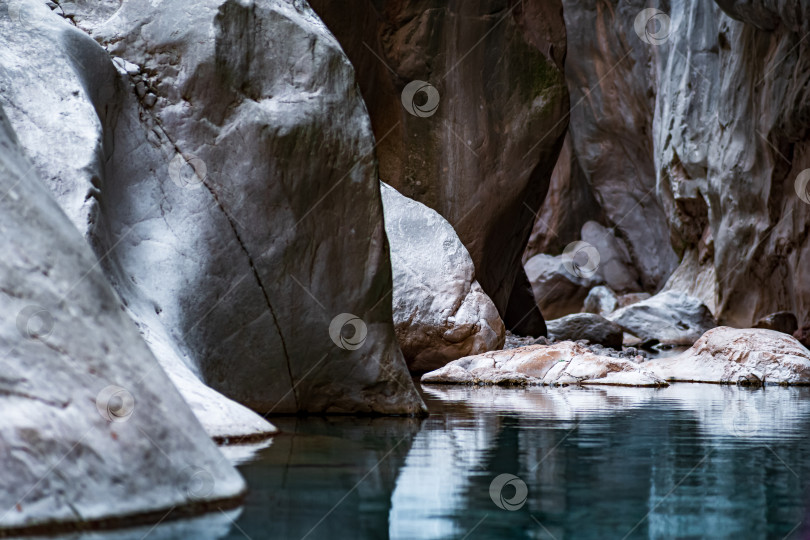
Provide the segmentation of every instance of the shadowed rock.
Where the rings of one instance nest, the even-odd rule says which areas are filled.
[[[592,288],[600,284],[599,279],[592,275],[574,275],[565,268],[562,257],[542,254],[533,257],[524,264],[526,274],[530,282],[538,305],[546,319],[556,319],[572,313],[577,313],[582,310],[585,299]]]
[[[393,309],[395,329],[398,341],[411,371],[422,372],[436,369],[457,358],[503,348],[505,329],[494,305],[475,279],[476,272],[469,254],[448,222],[437,213],[422,204],[403,196],[387,184],[381,184],[387,237],[390,245],[393,274]]]
[[[759,328],[772,330],[791,335],[798,331],[798,323],[795,315],[790,312],[777,312],[762,318],[753,325],[754,328]]]
[[[570,340],[575,341],[583,339],[592,343],[615,349],[621,350],[623,333],[622,327],[615,323],[610,321],[599,315],[588,313],[581,313],[569,315],[548,322],[548,337],[560,341]]]
[[[362,0],[349,4],[328,0],[312,0],[313,7],[337,37],[355,67],[377,140],[381,177],[401,193],[436,210],[449,221],[472,256],[480,284],[504,316],[524,247],[529,237],[537,209],[545,197],[566,129],[569,104],[562,71],[566,47],[560,0],[517,2],[506,0],[447,2],[424,0],[385,2]]]
[[[717,326],[708,308],[697,299],[680,292],[668,291],[615,311],[606,318],[619,325],[625,332],[635,335],[644,342],[655,340],[663,344],[674,345],[692,345],[708,330]]]

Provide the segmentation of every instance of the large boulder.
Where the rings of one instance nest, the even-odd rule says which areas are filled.
[[[584,312],[597,314],[605,316],[616,310],[619,306],[619,300],[616,294],[609,288],[605,286],[597,286],[590,290],[584,301],[583,310]]]
[[[3,488],[0,492],[0,534],[53,532],[65,529],[82,529],[156,519],[169,513],[190,513],[237,504],[246,488],[242,479],[221,455],[148,349],[98,266],[98,260],[33,170],[0,108],[0,210],[2,257],[0,261],[0,347],[4,352],[0,360],[0,467],[3,472]]]
[[[138,109],[132,95],[120,92],[121,81],[107,53],[89,37],[54,14],[41,2],[20,0],[9,4],[11,18],[0,17],[0,41],[4,49],[12,53],[0,57],[0,104],[5,106],[22,145],[33,160],[35,167],[75,226],[96,248],[101,267],[111,273],[119,252],[139,238],[130,227],[112,232],[105,230],[110,222],[105,219],[103,200],[115,189],[127,190],[127,185],[104,186],[105,171],[101,157],[105,154],[105,133],[102,118],[112,121],[120,117],[128,134],[118,138],[117,145],[139,137],[143,148],[126,157],[139,165],[148,151],[148,132],[137,124]],[[141,317],[133,296],[124,286],[118,288],[152,350],[210,435],[218,440],[256,438],[274,433],[276,428],[255,413],[203,384],[198,375],[186,365],[155,313],[159,306],[152,303],[142,309],[147,316]],[[143,276],[134,270],[121,280],[126,284]],[[124,75],[135,67],[119,64]],[[126,110],[119,115],[112,111],[122,106]],[[160,205],[157,199],[152,199],[157,210]],[[101,240],[106,236],[111,248]],[[123,206],[107,210],[115,212]]]
[[[568,341],[550,345],[534,345],[467,357],[454,361],[435,371],[423,375],[420,381],[424,384],[476,384],[523,385],[528,384],[559,385],[587,384],[633,386],[667,386],[665,381],[631,360],[598,355],[578,344]]]
[[[706,331],[717,326],[709,309],[697,299],[681,292],[667,291],[620,309],[610,314],[607,318],[620,326],[626,332],[639,338],[644,342],[658,341],[663,344],[674,345],[693,345]]]
[[[394,2],[359,0],[350,5],[332,0],[311,0],[315,10],[335,34],[357,70],[361,90],[367,104],[378,143],[381,177],[404,195],[432,207],[449,221],[471,254],[481,285],[504,316],[523,250],[530,235],[536,212],[543,200],[566,131],[569,103],[563,75],[566,41],[560,0],[513,2],[509,0],[487,0],[471,2],[436,2],[432,0],[409,0]]]
[[[754,328],[760,328],[778,331],[784,333],[791,335],[798,331],[798,324],[796,316],[792,313],[784,311],[770,314],[762,318],[753,325]]]
[[[526,274],[531,284],[537,304],[546,319],[556,319],[572,313],[577,313],[581,311],[585,300],[592,288],[600,284],[599,279],[592,273],[578,272],[570,267],[566,267],[563,257],[540,254],[528,260],[524,266]]]
[[[660,377],[672,381],[759,385],[771,384],[790,385],[810,385],[810,352],[793,337],[777,331],[762,329],[737,329],[726,327],[718,327],[709,331],[688,350],[676,356],[653,360],[643,365]]]
[[[334,38],[304,2],[207,0],[190,7],[183,1],[144,2],[124,1],[113,16],[104,3],[77,3],[72,18],[117,57],[117,73],[106,51],[64,20],[56,31],[37,26],[31,38],[16,34],[6,40],[17,53],[9,57],[33,74],[10,78],[15,104],[24,102],[22,81],[41,78],[37,71],[43,64],[64,65],[77,76],[58,75],[37,94],[36,106],[57,110],[61,99],[81,101],[82,138],[72,136],[67,122],[48,126],[57,141],[64,133],[74,149],[75,160],[33,152],[38,166],[50,180],[66,177],[59,169],[69,169],[73,181],[54,181],[50,187],[93,245],[106,272],[148,341],[167,366],[179,363],[216,390],[259,412],[423,413],[425,409],[411,381],[394,334],[388,295],[391,282],[370,121],[355,84],[353,69]],[[18,120],[27,134],[31,115],[20,114]],[[37,41],[44,32],[48,48]]]
[[[622,346],[623,336],[623,330],[621,326],[597,314],[587,313],[570,314],[557,320],[548,321],[548,337],[560,341],[570,340],[575,341],[584,339],[592,343],[620,350]]]
[[[476,279],[475,268],[469,254],[448,222],[437,213],[424,205],[405,197],[386,184],[381,184],[386,231],[390,246],[393,274],[393,312],[396,335],[410,370],[414,372],[432,371],[460,357],[478,354],[502,348],[505,337],[505,329],[497,310]]]

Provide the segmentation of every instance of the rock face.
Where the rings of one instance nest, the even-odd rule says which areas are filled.
[[[592,275],[578,275],[569,271],[564,265],[562,256],[553,256],[541,254],[533,257],[525,263],[524,267],[538,305],[546,319],[556,319],[572,313],[577,313],[581,311],[589,291],[600,283],[598,279]]]
[[[644,342],[656,340],[663,344],[676,345],[692,345],[707,331],[716,325],[711,313],[706,306],[698,300],[683,293],[667,291],[642,301],[620,309],[609,315],[608,319],[619,325],[623,330],[638,337]]]
[[[572,150],[603,212],[606,226],[615,227],[626,244],[645,290],[654,294],[672,277],[666,288],[685,292],[703,301],[722,323],[745,328],[770,313],[785,310],[795,313],[801,327],[810,319],[810,198],[807,191],[810,163],[807,111],[810,100],[810,44],[804,39],[810,19],[806,2],[751,0],[644,2],[637,0],[580,1],[563,0],[569,52],[566,58],[566,76],[572,100],[571,131]],[[589,205],[572,196],[553,203],[573,214],[588,215]],[[647,8],[661,11],[652,21]]]
[[[761,329],[735,329],[727,327],[719,327],[709,331],[688,350],[676,356],[648,362],[643,365],[659,376],[670,381],[678,381],[760,385],[767,384],[780,384],[785,385],[810,384],[810,352],[793,337],[776,331]]]
[[[35,107],[57,107],[60,100],[76,100],[77,120],[46,127],[71,142],[72,159],[31,151],[46,179],[73,178],[69,181],[52,181],[50,186],[69,215],[91,241],[108,276],[162,362],[194,374],[216,390],[260,412],[352,412],[413,414],[425,411],[395,340],[388,301],[391,279],[370,123],[355,84],[352,68],[334,38],[305,4],[270,1],[258,3],[208,0],[190,10],[184,1],[124,2],[110,19],[104,3],[75,5],[75,19],[117,58],[118,74],[107,53],[92,40],[51,13],[60,28],[36,26],[35,39],[20,33],[0,37],[16,49],[15,62],[57,65],[50,42],[57,38],[69,57],[62,60],[75,77],[55,77],[61,83],[42,90]],[[36,117],[20,114],[15,122],[33,150],[37,147]],[[26,76],[13,77],[12,102],[21,104]],[[37,46],[39,34],[48,34],[48,48]],[[359,333],[345,337],[340,327],[349,325]],[[79,138],[68,131],[83,125]]]
[[[622,346],[623,330],[621,326],[604,318],[600,315],[588,313],[581,313],[569,315],[548,322],[548,337],[554,339],[562,341],[566,340],[575,341],[584,339],[592,343],[620,350]]]
[[[314,0],[312,6],[335,34],[354,65],[377,138],[381,177],[404,195],[435,209],[451,223],[472,256],[482,287],[504,315],[524,247],[530,235],[535,213],[545,196],[567,126],[568,100],[562,70],[566,47],[561,5],[557,0],[513,2],[507,0],[437,3],[430,0],[387,2],[360,0],[349,9],[341,2]]]
[[[791,335],[798,331],[798,325],[796,317],[793,313],[787,312],[777,312],[762,318],[753,325],[754,328],[762,328],[777,331]]]
[[[0,228],[3,232],[0,268],[2,278],[0,344],[2,348],[0,394],[0,464],[5,478],[0,495],[0,533],[39,532],[91,527],[103,520],[109,525],[121,520],[156,519],[170,511],[200,511],[215,502],[225,507],[236,503],[246,488],[239,474],[225,461],[145,345],[101,271],[92,252],[39,179],[0,108],[0,192]]]
[[[594,221],[588,221],[583,226],[581,232],[581,240],[594,247],[599,254],[599,262],[596,272],[597,279],[603,282],[613,290],[622,293],[637,291],[641,290],[638,274],[633,266],[628,250],[624,242],[617,238],[611,230]]]
[[[510,385],[536,384],[553,385],[590,384],[633,386],[666,386],[666,382],[633,361],[597,355],[586,348],[573,342],[562,342],[554,345],[535,345],[462,358],[448,364],[438,370],[423,375],[421,381],[425,384],[487,384]]]
[[[437,213],[424,205],[403,196],[387,184],[381,184],[386,231],[390,246],[393,275],[393,312],[396,335],[410,370],[414,372],[431,371],[463,356],[474,355],[502,348],[505,337],[505,329],[496,308],[475,279],[475,269],[469,254],[448,222]]]

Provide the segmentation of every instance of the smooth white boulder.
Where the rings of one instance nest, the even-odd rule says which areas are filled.
[[[0,534],[50,532],[128,521],[156,520],[169,512],[201,512],[216,505],[225,508],[238,504],[245,490],[245,482],[217,449],[141,338],[99,267],[96,257],[32,169],[0,108],[0,243],[0,351],[0,467],[3,480],[0,492]]]
[[[630,386],[667,386],[663,379],[646,369],[646,364],[642,365],[629,360],[597,355],[577,343],[567,341],[551,345],[536,345],[470,356],[454,361],[439,369],[422,376],[421,382],[425,384],[488,384],[511,385],[533,384],[554,385],[592,384]]]
[[[381,183],[386,233],[390,247],[393,275],[393,313],[396,335],[410,369],[416,372],[430,371],[461,357],[478,354],[502,348],[505,340],[505,327],[493,302],[484,292],[476,279],[473,261],[451,225],[441,215],[424,205],[402,195],[387,184]]]
[[[664,380],[675,381],[762,385],[767,384],[792,385],[810,385],[810,351],[792,336],[777,331],[762,329],[736,329],[728,327],[718,327],[708,331],[689,349],[678,355],[649,361],[643,365]]]

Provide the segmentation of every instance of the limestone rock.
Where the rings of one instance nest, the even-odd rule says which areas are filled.
[[[638,274],[635,269],[626,246],[623,241],[615,236],[613,231],[594,221],[588,221],[583,226],[581,232],[581,240],[591,245],[599,252],[600,260],[596,272],[598,279],[604,283],[613,290],[621,293],[642,291]]]
[[[560,0],[543,0],[516,3],[507,0],[437,3],[432,0],[408,0],[397,2],[358,1],[348,9],[344,3],[331,0],[314,0],[310,3],[337,37],[355,67],[377,140],[381,177],[406,196],[432,207],[449,221],[471,254],[480,284],[504,316],[521,257],[535,218],[534,213],[544,199],[566,130],[569,105],[562,68],[567,46]]]
[[[619,307],[618,302],[618,298],[614,292],[609,288],[605,286],[597,286],[590,290],[584,302],[583,311],[600,315],[605,316],[613,312]]]
[[[41,532],[114,524],[118,520],[157,519],[171,510],[200,512],[215,502],[225,508],[239,501],[246,487],[238,473],[225,461],[145,345],[98,266],[97,259],[38,177],[0,108],[0,193],[0,229],[3,256],[0,260],[0,310],[4,315],[0,330],[0,347],[5,352],[0,359],[0,465],[5,479],[0,494],[0,533]]]
[[[577,275],[568,271],[563,264],[563,257],[541,254],[533,257],[525,263],[524,267],[528,278],[532,286],[537,304],[546,319],[556,319],[572,313],[577,313],[581,311],[586,297],[591,289],[599,284],[599,280],[591,275]]]
[[[688,350],[676,356],[654,360],[643,364],[660,377],[672,381],[707,382],[716,383],[762,385],[767,384],[810,384],[810,352],[793,337],[776,331],[761,329],[735,329],[727,327],[718,327],[709,331]]]
[[[625,332],[635,335],[644,342],[656,340],[663,344],[674,345],[692,345],[708,330],[715,327],[716,323],[707,307],[698,300],[683,293],[668,290],[645,300],[620,309],[611,314],[607,318],[622,327]]]
[[[422,414],[425,410],[396,343],[388,300],[391,283],[370,120],[355,85],[353,70],[337,42],[305,3],[208,0],[190,7],[183,1],[142,2],[125,0],[112,17],[105,4],[81,3],[74,6],[76,20],[119,60],[117,73],[106,51],[55,14],[62,27],[47,38],[57,39],[70,59],[60,58],[77,77],[60,76],[38,95],[37,105],[53,110],[66,93],[77,95],[83,139],[68,136],[70,127],[55,121],[53,137],[65,132],[76,158],[34,156],[47,178],[61,178],[60,168],[68,169],[74,181],[50,184],[58,199],[92,243],[104,269],[148,340],[162,339],[173,363],[177,357],[208,386],[259,412],[317,412]],[[15,35],[18,62],[56,64],[53,47],[41,48],[34,39]],[[357,342],[345,342],[340,325],[357,329]]]
[[[593,384],[631,386],[666,386],[666,382],[638,364],[629,360],[597,355],[581,345],[569,341],[550,345],[535,345],[467,357],[454,361],[435,371],[422,375],[422,384],[467,384],[476,383],[507,385],[539,384],[550,385]]]
[[[381,183],[386,232],[390,246],[393,274],[393,314],[397,339],[411,371],[420,372],[435,370],[452,360],[503,348],[505,329],[496,308],[475,278],[476,272],[469,254],[448,222],[437,213],[424,205],[403,196],[390,186]]]
[[[560,341],[568,340],[573,341],[584,339],[592,343],[615,349],[621,350],[623,334],[622,326],[610,321],[599,315],[588,313],[579,313],[570,315],[548,322],[548,333],[550,338]]]

